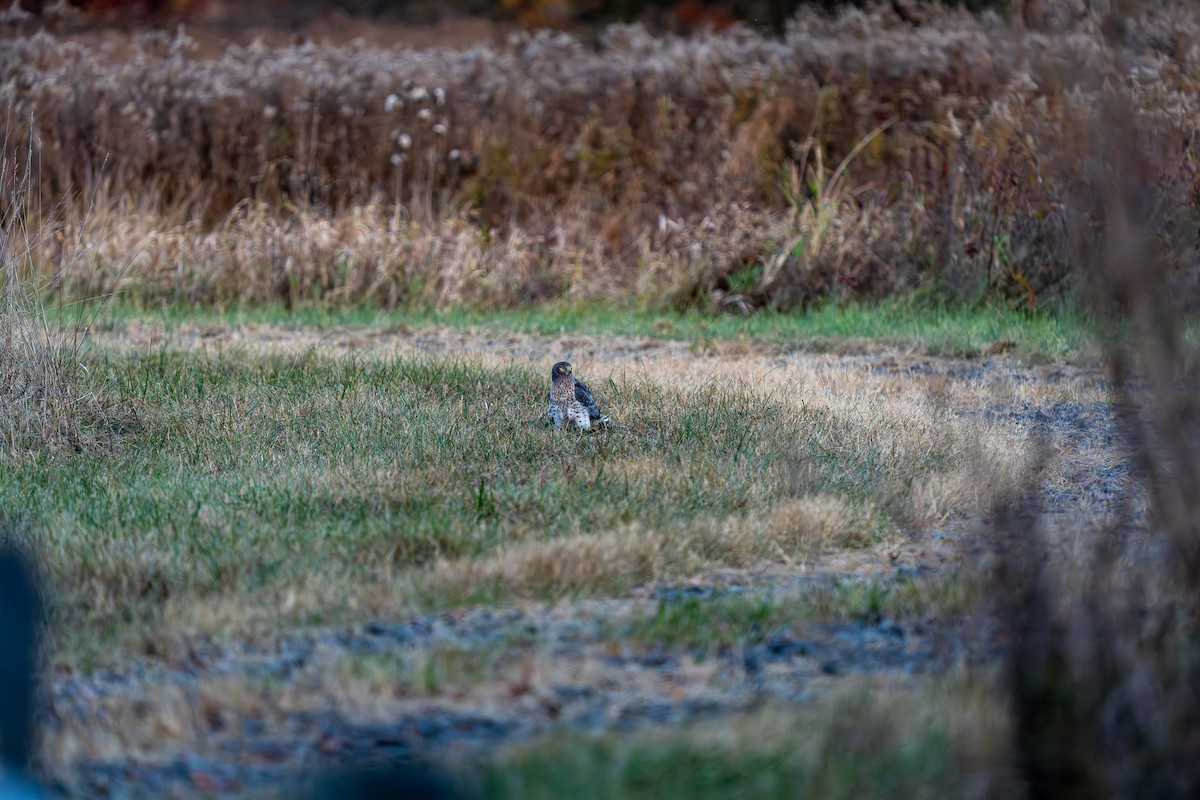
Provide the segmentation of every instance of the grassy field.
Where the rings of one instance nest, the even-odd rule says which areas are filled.
[[[1195,796],[1196,614],[1200,567],[1191,387],[1195,370],[1195,159],[1191,158],[1200,31],[1182,5],[1156,1],[1129,15],[1033,8],[1018,21],[927,8],[918,26],[885,7],[827,17],[805,10],[778,39],[744,30],[679,39],[612,27],[591,43],[565,34],[524,33],[465,52],[340,42],[200,49],[185,33],[118,34],[107,44],[66,26],[31,37],[17,18],[0,54],[10,115],[0,155],[0,530],[34,551],[48,592],[47,690],[37,768],[74,795],[271,796],[286,771],[409,751],[432,755],[485,797],[867,797],[1024,796]],[[615,423],[589,435],[553,430],[543,417],[550,364],[570,359]]]
[[[956,792],[972,769],[1009,794],[1012,732],[1002,682],[945,657],[986,627],[989,564],[966,545],[981,520],[1020,495],[1033,473],[1050,492],[1075,492],[1082,474],[1115,474],[1120,455],[1105,446],[1038,448],[1025,421],[1060,406],[1082,431],[1077,410],[1110,401],[1092,319],[1067,304],[1034,314],[996,303],[943,306],[917,295],[870,304],[823,304],[806,313],[715,314],[553,302],[516,310],[381,310],[332,304],[138,308],[129,300],[101,305],[43,304],[18,292],[4,319],[5,413],[0,495],[7,526],[36,550],[51,597],[48,661],[66,698],[104,686],[95,701],[59,710],[40,751],[46,774],[63,775],[97,761],[148,765],[176,758],[220,759],[245,724],[300,741],[324,740],[306,721],[331,712],[357,724],[491,709],[531,741],[447,759],[483,796],[786,796],[798,786],[822,796],[933,797]],[[590,436],[554,431],[542,418],[550,363],[570,358],[616,424]],[[580,687],[611,715],[632,714],[632,734],[610,719],[594,734],[548,730],[536,720],[562,712],[583,728],[588,702],[558,699],[561,687]],[[656,705],[725,709],[718,720],[694,730],[667,723],[648,745]],[[336,639],[395,624],[433,630],[359,652]],[[301,667],[261,666],[262,652],[284,652],[314,641]],[[170,678],[186,663],[212,664],[189,677],[186,692]],[[1084,531],[1095,508],[1053,527]],[[111,687],[114,675],[164,675]]]
[[[957,479],[979,466],[979,432],[943,409],[916,384],[887,406],[866,402],[879,387],[852,374],[823,386],[801,381],[795,367],[744,371],[737,362],[685,352],[631,371],[615,357],[586,362],[593,387],[618,424],[599,436],[566,436],[542,424],[546,377],[534,365],[495,357],[320,352],[320,347],[283,353],[236,346],[205,352],[167,344],[133,352],[108,351],[101,339],[89,363],[90,379],[105,402],[136,410],[137,424],[80,452],[62,449],[14,455],[0,479],[0,503],[19,512],[44,546],[69,639],[93,658],[150,624],[221,629],[270,622],[332,622],[357,612],[608,593],[718,565],[745,566],[762,559],[798,559],[817,547],[866,547],[926,523],[978,509],[990,496],[967,493]],[[517,316],[511,329],[554,329],[557,319]],[[788,329],[782,321],[758,327],[768,341]],[[503,328],[503,319],[480,319],[489,332]],[[620,318],[597,316],[600,331]]]
[[[487,797],[789,796],[797,789],[832,797],[938,797],[977,784],[1015,797],[1012,708],[1001,678],[966,657],[939,662],[937,640],[959,649],[987,630],[998,597],[986,583],[997,567],[976,532],[1033,553],[1052,541],[1068,582],[1085,579],[1093,532],[1116,523],[1103,498],[1126,492],[1124,454],[1092,426],[1106,425],[1112,389],[1104,373],[1064,343],[1087,341],[1079,317],[1046,318],[984,310],[909,314],[893,305],[799,317],[715,318],[553,308],[542,315],[255,311],[145,314],[120,306],[98,317],[80,344],[63,308],[34,323],[27,306],[5,317],[7,418],[37,423],[7,428],[0,487],[5,524],[37,551],[51,598],[48,660],[64,698],[105,687],[85,704],[59,706],[40,750],[46,773],[60,776],[94,761],[145,766],[174,758],[218,759],[246,724],[304,741],[323,740],[303,722],[331,711],[360,723],[510,707],[515,719],[564,706],[563,686],[619,711],[673,702],[725,709],[712,722],[608,724],[597,734],[530,727],[528,741],[444,757],[468,787]],[[616,424],[588,435],[552,430],[542,420],[548,365],[568,353]],[[1019,505],[1033,474],[1050,504],[1041,524],[993,515]],[[262,653],[310,647],[299,668],[264,667]],[[408,631],[389,647],[345,645],[397,624]],[[1063,433],[1035,441],[1030,426],[1062,414]],[[788,341],[788,331],[826,331],[820,343]],[[164,679],[191,662],[186,691]],[[846,336],[862,323],[880,338]]]
[[[734,320],[593,311],[503,315],[284,314],[270,309],[235,314],[143,315],[121,308],[93,324],[77,371],[65,374],[103,414],[80,417],[75,435],[44,447],[9,447],[0,477],[0,501],[37,549],[51,593],[51,664],[80,680],[141,664],[171,665],[198,647],[270,647],[282,637],[422,614],[520,608],[601,620],[582,664],[557,664],[549,635],[513,632],[475,643],[431,642],[376,656],[337,655],[305,672],[303,696],[286,681],[204,677],[194,697],[151,685],[88,707],[47,737],[46,762],[70,764],[79,752],[128,754],[179,746],[205,753],[204,715],[282,719],[324,697],[348,714],[397,715],[413,700],[478,702],[526,674],[593,674],[584,664],[609,652],[679,652],[703,665],[696,691],[728,691],[719,663],[780,633],[815,624],[958,618],[980,607],[975,580],[954,566],[898,578],[889,571],[912,560],[931,530],[956,527],[1017,487],[1034,454],[1018,426],[961,413],[994,400],[1052,402],[1087,397],[1092,383],[993,385],[943,369],[928,370],[948,341],[979,343],[997,334],[1026,354],[1079,334],[1057,321],[985,312],[906,317],[895,308],[875,316],[878,331],[897,331],[892,348],[840,337],[869,312]],[[934,775],[917,765],[944,741],[943,719],[928,719],[910,749],[884,714],[873,729],[889,743],[868,774],[850,777],[865,754],[828,764],[819,743],[797,756],[787,738],[764,750],[709,752],[710,744],[687,737],[634,757],[627,740],[578,738],[515,751],[477,777],[488,796],[554,796],[557,781],[584,780],[600,797],[636,794],[657,769],[678,775],[677,796],[690,796],[698,784],[780,793],[794,780],[835,796],[882,792],[898,769],[917,794],[945,784],[954,763],[979,755],[943,752]],[[566,346],[615,425],[589,436],[556,431],[542,421],[548,367]],[[752,590],[745,596],[652,601],[646,591],[729,574]],[[163,719],[193,720],[146,739],[133,711],[148,700],[162,707]],[[778,592],[759,576],[825,576]],[[574,767],[557,777],[538,766],[565,748]],[[792,346],[788,333],[826,330],[823,345]],[[797,742],[827,717],[823,708],[803,714]],[[894,691],[862,690],[890,708]],[[129,720],[116,737],[99,719]],[[612,601],[616,611],[585,610]]]

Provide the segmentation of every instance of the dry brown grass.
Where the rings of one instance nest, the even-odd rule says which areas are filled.
[[[784,502],[765,514],[695,522],[675,529],[648,530],[637,524],[603,535],[584,535],[510,546],[493,556],[440,561],[417,579],[417,593],[440,602],[499,597],[553,597],[575,594],[584,595],[640,586],[656,580],[691,574],[712,566],[747,567],[778,560],[791,564],[808,554],[869,538],[866,530],[870,522],[839,498],[816,497]]]
[[[981,763],[997,764],[1004,756],[1007,747],[1002,735],[1007,732],[1008,720],[993,691],[986,681],[964,674],[945,676],[931,683],[886,677],[853,679],[824,693],[812,713],[814,717],[832,722],[826,732],[833,740],[841,738],[844,745],[866,748],[883,746],[892,736],[903,737],[935,720],[944,727],[948,738]],[[806,713],[765,711],[761,714],[737,721],[732,727],[725,725],[700,726],[690,734],[698,743],[745,752],[776,749],[780,740],[786,740],[798,730],[804,730]],[[812,737],[795,743],[788,756],[801,759],[820,757],[823,737]]]
[[[83,351],[86,340],[77,328],[46,320],[41,314],[41,305],[27,296],[0,301],[0,459],[19,458],[53,449],[72,451],[118,447],[124,434],[137,425],[136,411],[130,406],[113,402],[99,392],[88,374]]]
[[[217,58],[199,56],[186,36],[146,35],[125,55],[46,33],[15,38],[0,49],[0,69],[14,77],[1,90],[18,141],[35,141],[39,196],[69,198],[55,213],[96,248],[96,259],[64,269],[57,240],[45,238],[32,255],[36,268],[69,298],[121,289],[140,301],[373,303],[383,305],[511,304],[548,299],[607,299],[715,309],[790,308],[827,296],[875,297],[934,281],[968,297],[984,290],[1033,305],[1059,293],[1069,265],[1058,142],[1069,114],[1094,106],[1104,88],[1087,77],[1105,68],[1130,95],[1155,168],[1151,185],[1172,211],[1162,226],[1187,224],[1197,175],[1186,150],[1196,105],[1200,28],[1183,7],[1147,2],[1122,18],[1054,13],[1055,23],[1036,33],[955,12],[933,12],[915,29],[888,11],[848,11],[833,20],[802,13],[781,41],[740,30],[688,39],[653,38],[638,28],[611,27],[596,50],[564,34],[519,34],[506,44],[467,51],[386,49],[358,43],[341,46],[233,46]],[[1174,265],[1181,279],[1191,274],[1189,262]]]
[[[0,159],[0,460],[55,449],[79,450],[96,445],[113,446],[137,418],[132,408],[122,408],[102,398],[84,363],[87,338],[81,325],[47,318],[38,282],[29,280],[37,250],[52,239],[62,254],[61,268],[67,273],[85,252],[77,240],[69,240],[61,229],[48,223],[32,231],[26,222],[30,208],[32,147],[10,148],[11,131],[6,131]]]

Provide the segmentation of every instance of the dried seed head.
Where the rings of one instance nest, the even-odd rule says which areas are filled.
[[[401,109],[405,106],[403,101],[396,93],[389,93],[385,99],[384,106],[384,111],[387,113],[394,113],[397,109]]]
[[[410,148],[412,144],[412,137],[406,133],[400,133],[395,140],[397,144],[402,150],[406,150]]]
[[[417,117],[423,121],[427,121],[433,118],[433,113],[431,109],[427,108],[422,108],[418,113]]]

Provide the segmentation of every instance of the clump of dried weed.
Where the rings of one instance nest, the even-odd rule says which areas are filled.
[[[33,253],[44,243],[43,237],[56,239],[63,248],[71,247],[63,266],[83,261],[80,243],[63,244],[62,233],[47,225],[32,234],[26,224],[29,201],[31,160],[0,155],[0,183],[5,187],[0,202],[0,461],[54,448],[78,450],[104,443],[112,444],[136,421],[136,414],[126,405],[102,397],[84,363],[86,336],[82,326],[53,320],[46,313],[36,280],[31,280]]]

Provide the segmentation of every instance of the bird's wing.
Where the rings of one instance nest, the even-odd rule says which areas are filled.
[[[588,386],[581,380],[576,377],[575,386],[575,392],[576,400],[582,404],[587,410],[591,419],[608,420],[601,412]]]

